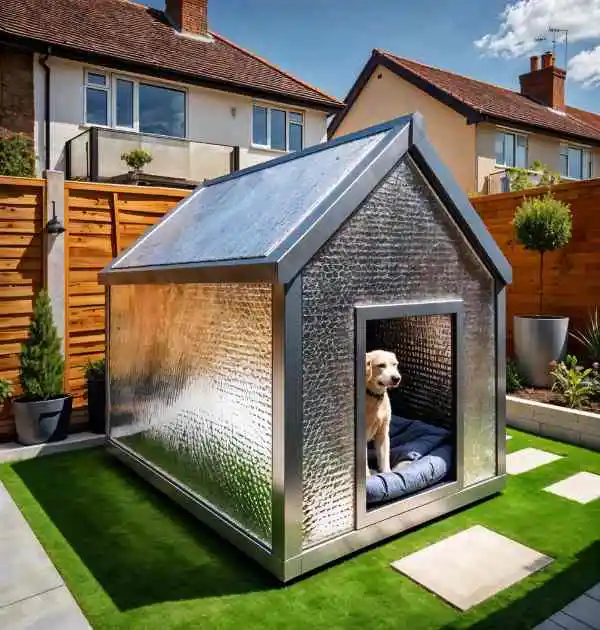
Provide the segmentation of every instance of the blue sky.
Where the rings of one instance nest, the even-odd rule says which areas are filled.
[[[548,26],[569,27],[569,63],[567,101],[571,105],[600,113],[600,0],[335,0],[209,0],[209,18],[210,28],[329,93],[343,99],[374,47],[381,48],[409,58],[507,87],[518,89],[518,75],[528,70],[528,58],[533,51],[542,52],[549,44],[535,42],[535,35],[544,34]],[[557,62],[564,67],[564,47],[557,46]],[[159,8],[164,7],[164,0],[146,0],[146,4]]]

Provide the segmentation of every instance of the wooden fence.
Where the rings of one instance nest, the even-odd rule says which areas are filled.
[[[49,268],[60,255],[60,284],[64,284],[64,303],[58,316],[64,323],[64,339],[66,363],[65,389],[74,395],[75,409],[73,421],[76,426],[85,422],[86,392],[84,370],[87,361],[102,357],[105,349],[104,323],[104,289],[98,282],[98,272],[114,257],[190,192],[186,190],[73,182],[63,182],[59,173],[60,200],[55,193],[57,187],[42,179],[0,178],[0,378],[8,378],[17,384],[20,346],[25,339],[35,296],[40,287],[48,285]],[[573,240],[563,251],[547,254],[544,275],[545,297],[544,311],[550,314],[562,314],[570,316],[575,327],[585,324],[590,309],[600,302],[600,179],[562,185],[553,188],[556,197],[570,203],[574,217]],[[513,314],[536,313],[538,289],[538,257],[515,243],[511,223],[513,215],[523,196],[544,193],[542,188],[523,193],[508,193],[475,198],[471,201],[513,266],[514,281],[508,292],[509,352]],[[62,238],[64,248],[49,247],[45,227],[52,201],[60,208],[66,230]],[[0,441],[14,436],[14,425],[6,408],[0,411]]]
[[[571,241],[564,249],[544,254],[544,300],[543,309],[545,314],[570,316],[572,328],[579,328],[587,323],[589,313],[596,305],[600,306],[600,178],[581,182],[571,182],[551,187],[557,199],[569,203],[573,214],[573,233]],[[525,196],[545,194],[546,188],[539,188],[520,193],[509,193],[476,197],[471,201],[513,267],[513,284],[508,288],[507,303],[507,314],[509,353],[512,348],[512,319],[514,315],[538,314],[539,278],[539,254],[525,250],[515,242],[514,233],[511,222],[517,208]]]
[[[64,290],[64,313],[55,313],[55,319],[64,319],[65,377],[65,391],[74,394],[74,411],[72,422],[76,426],[85,422],[86,388],[84,371],[87,361],[103,357],[105,348],[104,321],[105,292],[98,280],[98,272],[118,254],[190,192],[186,190],[137,186],[120,186],[82,182],[65,182],[59,186],[64,199],[51,199],[50,187],[45,179],[0,178],[0,378],[8,378],[17,386],[20,347],[26,337],[35,295],[41,286],[48,286],[48,271],[51,266],[54,247],[50,247],[44,227],[53,201],[56,207],[61,206],[66,232],[62,236],[64,247],[56,249],[62,258]],[[0,441],[14,437],[14,424],[6,405],[0,412]]]

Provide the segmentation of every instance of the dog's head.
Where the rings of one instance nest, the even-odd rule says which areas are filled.
[[[401,376],[398,370],[398,361],[394,353],[382,350],[375,350],[366,354],[366,385],[372,392],[382,393],[386,390],[398,387],[401,381]]]

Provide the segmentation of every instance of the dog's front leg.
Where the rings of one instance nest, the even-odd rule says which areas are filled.
[[[390,463],[390,440],[388,427],[386,425],[385,430],[378,433],[375,438],[375,444],[379,471],[383,473],[391,472]]]

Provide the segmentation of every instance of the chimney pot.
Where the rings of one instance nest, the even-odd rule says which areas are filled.
[[[539,57],[536,55],[530,57],[530,71],[533,72],[537,71],[539,68]]]
[[[545,68],[550,67],[554,65],[554,56],[551,52],[547,52],[542,55],[541,61],[542,59],[542,68]]]

